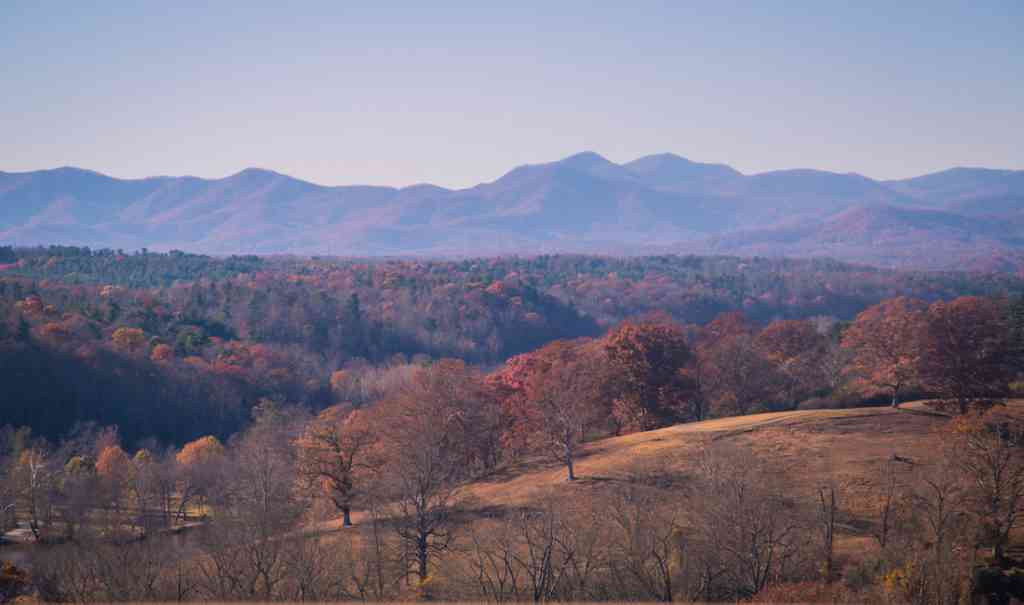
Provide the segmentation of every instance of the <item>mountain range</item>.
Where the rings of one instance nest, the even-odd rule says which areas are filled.
[[[513,253],[581,252],[614,254],[699,253],[752,255],[825,256],[883,266],[1018,271],[1024,266],[1024,171],[961,167],[905,180],[877,181],[858,174],[799,169],[746,175],[726,165],[694,162],[672,154],[659,154],[618,165],[591,151],[553,162],[517,167],[494,181],[456,190],[424,184],[401,188],[370,186],[322,186],[263,169],[248,169],[224,178],[160,177],[126,180],[72,167],[18,173],[0,172],[0,244],[26,245],[55,243],[126,249],[178,249],[215,254],[246,253],[328,254],[342,256],[476,256]]]

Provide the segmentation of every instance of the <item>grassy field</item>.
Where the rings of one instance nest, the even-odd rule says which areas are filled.
[[[945,422],[947,418],[930,413],[923,404],[912,404],[897,410],[888,407],[841,410],[792,411],[725,418],[678,425],[662,429],[606,439],[587,444],[576,467],[578,482],[564,482],[565,471],[560,465],[535,460],[488,480],[472,485],[468,491],[482,506],[521,506],[552,492],[568,495],[610,482],[630,481],[639,472],[650,471],[662,473],[686,474],[698,451],[710,441],[726,439],[755,450],[761,456],[776,461],[779,467],[798,472],[795,477],[814,485],[831,473],[854,476],[867,472],[894,454],[913,458],[925,455],[923,439],[929,431]]]
[[[573,500],[597,498],[617,486],[637,481],[638,477],[653,478],[656,488],[665,491],[666,497],[681,497],[688,476],[692,474],[701,449],[724,439],[739,448],[747,448],[784,474],[792,492],[812,499],[817,488],[833,480],[848,486],[844,503],[845,515],[837,541],[838,553],[855,556],[872,548],[869,513],[858,498],[858,490],[879,474],[884,466],[894,455],[921,465],[929,462],[935,444],[928,436],[948,422],[949,417],[918,401],[894,409],[889,406],[851,409],[793,411],[733,417],[676,425],[668,428],[599,440],[586,444],[576,464],[577,481],[567,482],[563,465],[546,458],[531,458],[466,487],[463,494],[476,513],[536,506],[546,499]],[[1015,400],[999,413],[1024,418],[1024,400]],[[341,525],[336,520],[320,526],[320,530],[337,530]],[[357,526],[364,518],[358,512],[353,516]]]
[[[900,409],[881,407],[834,410],[791,411],[731,417],[677,425],[661,429],[594,441],[585,445],[576,464],[577,481],[566,482],[564,467],[556,461],[540,457],[533,457],[467,486],[464,492],[480,509],[528,506],[547,496],[576,497],[611,484],[632,481],[638,473],[652,472],[684,474],[689,471],[697,453],[711,441],[728,440],[742,447],[748,447],[791,472],[794,478],[806,485],[815,485],[831,475],[854,478],[873,472],[893,455],[914,459],[928,458],[928,434],[948,421],[948,417],[933,411],[922,402],[904,404]],[[1007,408],[1010,413],[1024,413],[1024,402],[1016,401]],[[362,516],[356,512],[353,520],[358,523]]]

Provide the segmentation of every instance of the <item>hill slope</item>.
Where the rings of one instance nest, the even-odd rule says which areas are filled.
[[[849,477],[867,476],[894,454],[912,459],[927,460],[930,447],[925,439],[930,431],[946,422],[946,417],[932,413],[925,405],[907,403],[898,410],[887,407],[766,413],[716,419],[600,440],[588,444],[575,468],[580,480],[572,483],[564,482],[564,469],[557,463],[536,460],[499,477],[472,485],[467,490],[480,508],[530,506],[551,493],[565,498],[572,493],[606,489],[609,483],[635,481],[638,474],[650,473],[683,476],[693,472],[697,454],[710,441],[728,440],[776,460],[780,468],[796,470],[792,476],[803,487],[814,486],[834,471]]]
[[[758,414],[677,425],[667,428],[600,440],[587,444],[576,465],[578,480],[566,483],[563,465],[546,459],[532,460],[502,474],[467,486],[463,494],[471,509],[486,517],[495,511],[542,508],[545,502],[589,502],[609,495],[619,488],[639,485],[661,492],[660,501],[685,503],[695,495],[686,488],[698,471],[701,451],[715,443],[751,452],[784,478],[787,492],[794,500],[816,503],[818,487],[834,482],[842,486],[843,517],[838,528],[836,550],[843,561],[858,562],[878,552],[871,533],[875,519],[867,486],[880,478],[887,463],[896,455],[917,473],[932,463],[936,447],[931,435],[949,421],[949,417],[935,412],[922,402],[903,404],[899,410],[887,407],[834,410],[812,410]],[[1018,421],[1024,419],[1024,400],[1011,401],[1001,413]]]

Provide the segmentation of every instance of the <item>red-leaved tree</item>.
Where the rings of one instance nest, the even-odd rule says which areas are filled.
[[[867,309],[859,314],[843,335],[842,345],[854,351],[849,370],[859,379],[878,388],[887,389],[891,394],[891,403],[894,408],[898,406],[901,391],[916,381],[921,349],[925,303],[919,300],[900,297],[884,301]]]

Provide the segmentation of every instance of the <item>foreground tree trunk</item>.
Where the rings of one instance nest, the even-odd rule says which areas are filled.
[[[421,587],[426,583],[429,574],[428,565],[428,555],[429,545],[427,536],[423,535],[417,542],[417,574],[419,583]]]
[[[351,508],[347,506],[342,509],[343,519],[343,527],[352,527],[351,516]]]

